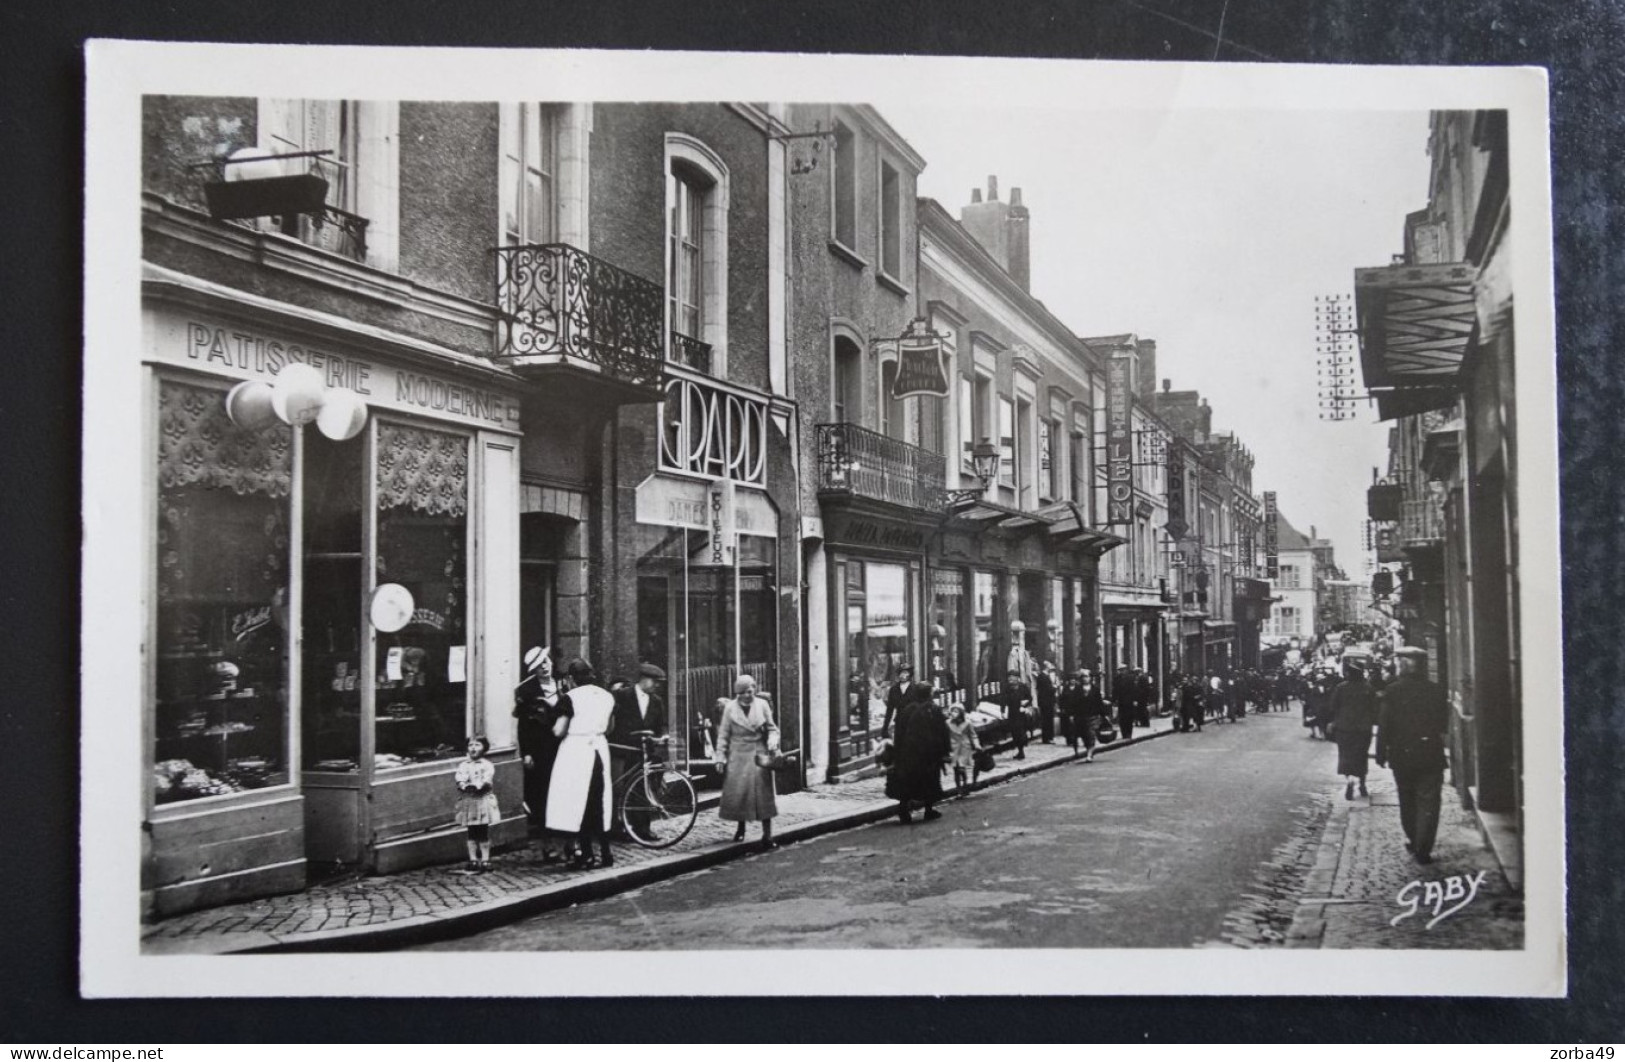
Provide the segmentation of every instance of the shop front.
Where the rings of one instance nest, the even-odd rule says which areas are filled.
[[[925,551],[930,532],[919,523],[848,509],[825,515],[825,550],[830,606],[832,683],[829,762],[835,775],[871,767],[873,751],[884,724],[886,698],[905,664],[913,668],[918,681],[940,681],[958,667],[964,650],[957,636],[969,603],[962,572],[934,572],[928,584]],[[928,623],[923,602],[929,584],[935,606]]]
[[[143,893],[157,915],[304,886],[309,871],[342,867],[384,871],[455,857],[463,839],[453,824],[449,776],[473,734],[493,741],[501,805],[514,813],[496,832],[498,842],[522,835],[507,694],[517,677],[518,399],[507,377],[333,324],[315,328],[295,307],[243,306],[178,285],[149,284],[143,336],[150,509],[144,527],[150,559],[144,715],[147,767]]]

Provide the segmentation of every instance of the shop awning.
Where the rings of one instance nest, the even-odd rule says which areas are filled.
[[[953,513],[954,519],[979,524],[984,529],[1019,530],[1041,526],[1050,521],[1036,514],[980,499]]]
[[[1405,416],[1416,415],[1448,407],[1457,399],[1458,393],[1454,387],[1440,387],[1424,386],[1399,388],[1375,393],[1379,420],[1395,420]]]
[[[1365,386],[1381,395],[1390,389],[1452,390],[1475,325],[1474,288],[1476,269],[1468,263],[1404,264],[1355,270],[1356,313]],[[1408,400],[1393,398],[1388,404],[1395,409]],[[1407,401],[1433,401],[1436,394]]]
[[[1127,543],[1125,538],[1091,527],[1081,519],[1081,511],[1074,508],[1069,513],[1049,521],[1048,532],[1052,542],[1059,546],[1081,548],[1097,557],[1118,546]]]

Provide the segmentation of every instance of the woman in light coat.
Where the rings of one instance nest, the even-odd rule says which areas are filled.
[[[590,664],[578,658],[566,670],[573,687],[560,698],[554,734],[561,738],[547,795],[546,828],[579,836],[579,848],[571,868],[584,869],[592,865],[592,841],[597,839],[600,851],[599,865],[610,866],[614,863],[608,840],[612,811],[609,749],[606,737],[615,707],[612,695],[600,686]]]
[[[733,840],[737,843],[744,840],[747,821],[759,821],[762,827],[762,848],[771,848],[772,820],[777,813],[772,769],[756,765],[757,752],[778,752],[780,735],[768,702],[756,692],[756,682],[750,675],[741,675],[735,683],[735,697],[724,702],[718,728],[717,759],[725,778],[718,815],[724,820],[739,823]]]

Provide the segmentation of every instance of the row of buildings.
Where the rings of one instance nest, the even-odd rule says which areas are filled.
[[[1155,342],[1133,335],[1080,338],[1030,293],[1029,211],[993,181],[956,215],[915,191],[925,161],[872,107],[843,105],[475,103],[152,97],[143,100],[141,303],[148,499],[139,540],[148,563],[142,730],[151,782],[142,801],[144,907],[156,915],[302,886],[313,869],[342,866],[383,872],[458,856],[447,778],[472,733],[493,740],[504,841],[524,836],[510,709],[525,646],[591,659],[606,676],[634,676],[641,661],[662,666],[679,754],[704,760],[708,714],[742,671],[756,677],[812,784],[870,770],[886,690],[906,662],[954,699],[988,692],[1017,644],[1062,667],[1205,671],[1258,664],[1261,630],[1288,631],[1264,569],[1275,564],[1249,452],[1195,393],[1157,384]]]
[[[1522,790],[1516,422],[1507,116],[1505,111],[1434,112],[1429,133],[1430,180],[1425,205],[1408,216],[1391,264],[1355,270],[1355,297],[1363,379],[1383,419],[1392,422],[1386,475],[1368,491],[1369,515],[1376,527],[1378,600],[1398,623],[1406,641],[1428,649],[1430,672],[1450,696],[1453,778],[1464,801],[1476,809],[1508,866],[1517,867],[1517,847],[1500,841],[1521,834]]]

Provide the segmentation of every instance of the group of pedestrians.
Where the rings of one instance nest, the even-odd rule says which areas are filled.
[[[611,680],[606,684],[587,660],[576,658],[558,675],[552,651],[534,646],[524,654],[525,677],[513,691],[517,746],[523,770],[523,803],[529,834],[539,843],[539,861],[579,869],[614,866],[611,838],[626,838],[641,827],[635,808],[618,817],[626,786],[617,784],[658,751],[668,729],[666,706],[659,692],[667,676],[656,664],[641,664],[635,681]],[[772,763],[779,759],[779,730],[769,703],[749,674],[735,682],[733,697],[719,700],[716,724],[715,760],[723,781],[719,816],[738,825],[734,840],[743,842],[747,822],[760,823],[764,848],[772,845],[772,821],[777,812]],[[457,797],[455,821],[467,830],[468,871],[490,870],[491,828],[502,820],[487,737],[475,736],[469,739],[466,758],[453,773]]]

